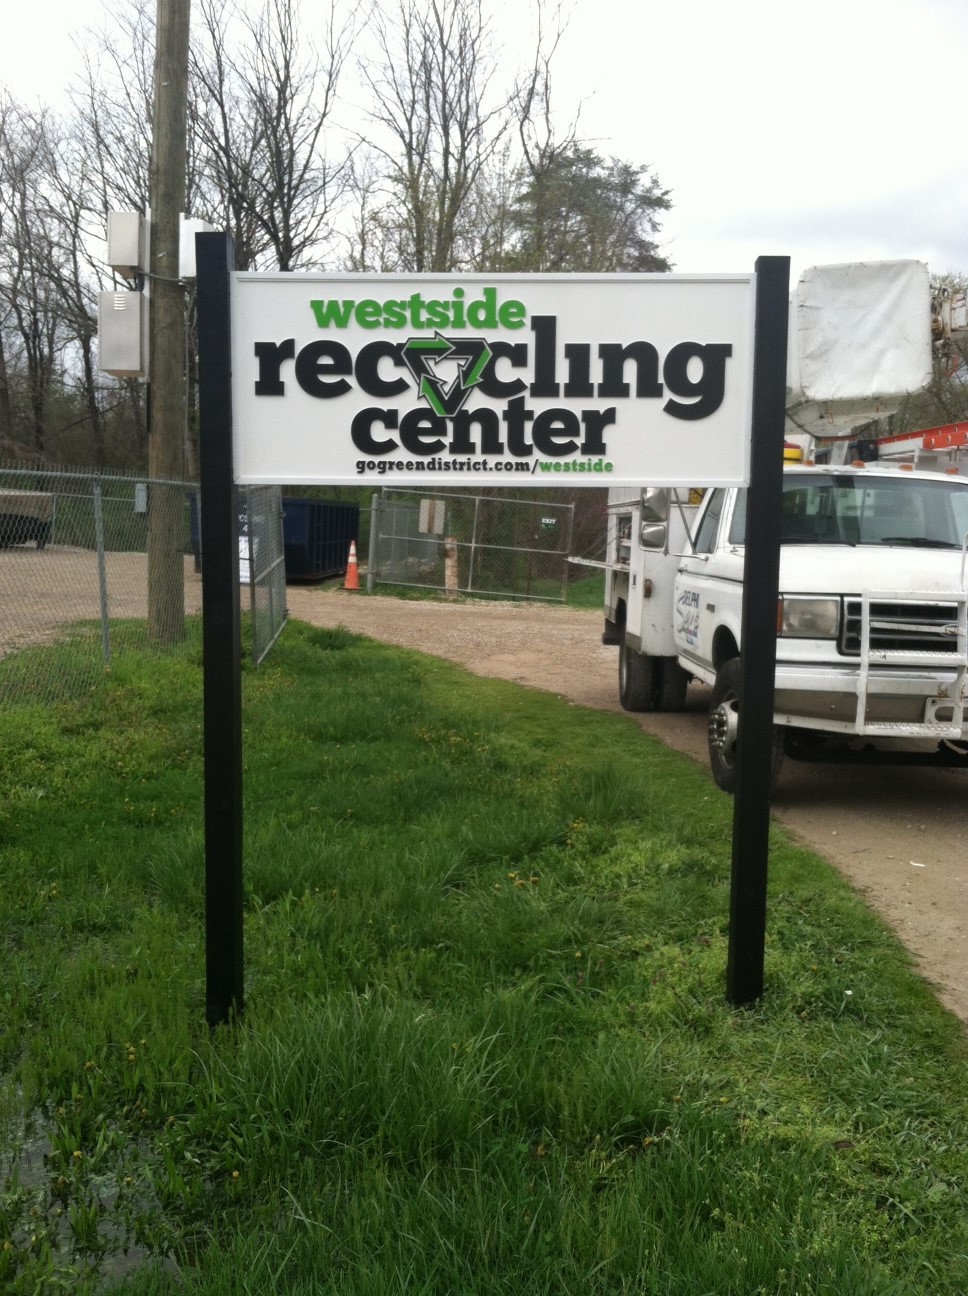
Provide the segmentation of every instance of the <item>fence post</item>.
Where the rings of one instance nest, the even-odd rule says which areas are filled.
[[[372,593],[373,589],[377,564],[377,558],[379,537],[378,533],[379,527],[380,497],[378,493],[374,492],[371,498],[371,511],[366,586],[368,593]]]
[[[449,600],[457,597],[459,586],[458,557],[457,542],[455,536],[448,536],[444,542],[444,575],[445,595]]]
[[[250,633],[252,646],[251,653],[253,664],[259,665],[259,636],[257,628],[257,575],[255,565],[256,538],[254,533],[253,522],[254,513],[252,505],[252,499],[254,494],[258,505],[261,487],[250,487],[239,494],[244,499],[245,517],[245,527],[247,540],[249,589]]]
[[[274,527],[278,540],[278,554],[284,555],[284,520],[280,497],[272,496],[272,507],[274,515]],[[276,618],[275,593],[275,583],[270,570],[270,577],[267,583],[268,589],[270,627],[275,627],[277,623]],[[269,531],[269,524],[267,519],[267,539]]]
[[[573,501],[569,508],[568,517],[568,531],[564,550],[565,560],[563,565],[562,582],[562,601],[567,603],[568,580],[569,574],[568,559],[572,545],[573,534],[574,530],[574,521],[575,505]]]
[[[479,495],[475,499],[470,548],[469,565],[467,585],[467,591],[469,595],[473,589],[476,546],[480,505],[481,499]]]
[[[109,667],[110,657],[109,620],[102,499],[100,483],[97,478],[92,478],[92,489],[98,572],[100,617],[101,623],[102,656],[105,667]]]

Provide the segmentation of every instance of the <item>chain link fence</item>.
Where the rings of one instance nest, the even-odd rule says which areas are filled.
[[[195,482],[146,480],[96,472],[0,467],[0,704],[31,703],[47,705],[88,692],[120,652],[135,649],[161,650],[188,641],[201,647],[202,569],[199,492]],[[251,614],[253,657],[260,661],[279,633],[286,616],[281,510],[278,488],[262,488],[240,495],[240,559],[243,605]]]
[[[243,589],[248,588],[253,662],[257,665],[264,659],[281,632],[287,619],[283,505],[280,487],[250,487],[240,493],[240,579]]]
[[[565,602],[569,556],[574,522],[574,505],[498,496],[385,489],[373,499],[367,583],[424,588],[453,596],[457,594]]]

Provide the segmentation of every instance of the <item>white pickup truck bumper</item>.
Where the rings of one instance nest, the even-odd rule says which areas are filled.
[[[864,673],[856,663],[836,665],[777,662],[774,709],[776,724],[872,737],[950,740],[968,737],[968,725],[964,717],[964,675],[959,669],[870,668]]]

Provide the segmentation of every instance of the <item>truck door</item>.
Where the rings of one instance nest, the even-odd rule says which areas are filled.
[[[679,565],[675,589],[674,635],[677,651],[684,659],[705,667],[707,673],[713,670],[713,636],[719,625],[728,624],[738,644],[739,636],[739,617],[733,614],[742,604],[743,553],[741,546],[730,542],[728,533],[736,492],[722,487],[711,492],[698,521],[693,552],[684,556]]]

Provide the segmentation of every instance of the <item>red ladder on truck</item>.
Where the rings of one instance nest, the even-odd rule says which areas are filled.
[[[874,439],[879,461],[905,463],[915,467],[963,470],[968,464],[968,422],[957,422],[946,425]]]

